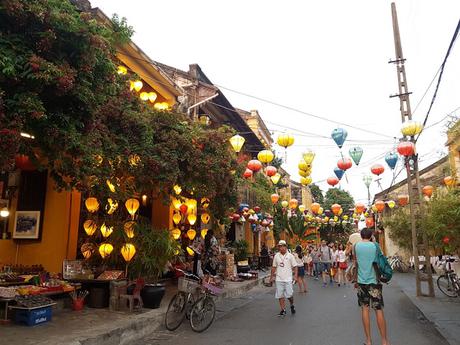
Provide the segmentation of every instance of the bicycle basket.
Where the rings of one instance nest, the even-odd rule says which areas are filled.
[[[179,277],[178,282],[178,290],[181,291],[188,293],[193,292],[200,286],[198,282],[195,280],[183,277]]]
[[[203,283],[202,286],[212,294],[215,295],[219,295],[223,293],[223,289],[216,286],[212,284],[208,283]]]

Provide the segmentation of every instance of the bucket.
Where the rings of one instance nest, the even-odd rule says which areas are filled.
[[[84,305],[84,299],[76,299],[72,300],[72,309],[75,311],[81,311],[83,309]]]

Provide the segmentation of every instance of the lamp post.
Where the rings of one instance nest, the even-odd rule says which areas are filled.
[[[3,227],[2,238],[5,239],[7,238],[7,218],[8,218],[10,213],[7,207],[5,205],[0,211],[0,216],[3,220]]]
[[[368,175],[366,175],[363,177],[363,181],[367,189],[368,193],[368,205],[369,207],[371,203],[370,198],[370,186],[373,180],[372,176]]]

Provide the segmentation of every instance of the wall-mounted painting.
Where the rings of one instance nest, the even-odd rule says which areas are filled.
[[[39,239],[40,221],[40,211],[16,211],[15,216],[14,230],[13,235],[13,239]]]

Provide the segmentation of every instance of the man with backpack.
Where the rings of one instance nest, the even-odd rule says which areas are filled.
[[[321,268],[323,283],[323,287],[326,287],[328,278],[329,276],[329,281],[330,285],[333,285],[333,278],[331,273],[332,263],[333,262],[332,257],[332,249],[328,246],[326,241],[322,240],[320,248],[319,248],[321,264]]]
[[[383,310],[384,304],[382,292],[382,286],[381,281],[388,282],[391,277],[391,271],[388,271],[385,265],[386,259],[383,255],[378,244],[371,241],[373,234],[372,229],[364,228],[361,232],[362,241],[355,244],[353,248],[354,259],[357,266],[357,273],[358,303],[362,310],[362,319],[366,340],[365,345],[371,345],[370,316],[370,308],[375,310],[378,328],[382,339],[382,345],[390,345],[387,338],[386,327],[386,323]]]

